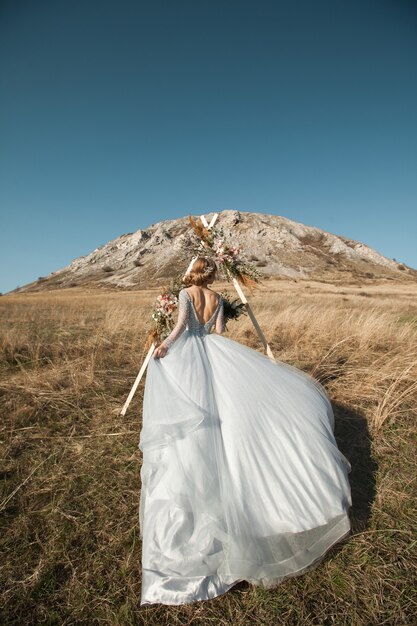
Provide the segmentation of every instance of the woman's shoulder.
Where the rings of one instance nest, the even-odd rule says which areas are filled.
[[[179,292],[179,293],[184,292],[190,295],[197,292],[201,291],[208,292],[211,294],[215,295],[218,299],[222,297],[219,293],[212,289],[206,289],[200,290],[202,289],[194,285],[189,286],[191,287],[182,287]]]
[[[221,294],[213,290],[211,290],[213,294],[215,294],[217,296],[218,300],[221,300],[222,298]]]

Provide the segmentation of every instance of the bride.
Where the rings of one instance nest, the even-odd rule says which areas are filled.
[[[170,334],[156,349],[148,367],[143,406],[143,421],[139,445],[143,455],[139,515],[142,544],[142,578],[141,605],[157,603],[176,605],[210,599],[226,592],[240,580],[269,588],[317,566],[331,546],[350,533],[349,508],[352,504],[349,481],[350,463],[338,448],[333,434],[334,418],[331,404],[321,384],[299,369],[282,362],[275,362],[261,353],[224,336],[224,303],[221,296],[208,287],[216,277],[216,264],[211,258],[198,257],[183,279],[184,287],[179,294],[178,322]]]

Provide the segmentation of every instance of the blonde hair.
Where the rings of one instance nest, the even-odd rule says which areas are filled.
[[[196,285],[198,286],[215,277],[217,271],[217,267],[213,258],[198,256],[192,266],[190,272],[183,276],[182,281],[186,286],[191,285]]]

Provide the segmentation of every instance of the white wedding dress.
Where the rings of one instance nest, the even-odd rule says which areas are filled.
[[[181,604],[210,599],[224,593],[240,580],[270,587],[316,566],[331,546],[350,533],[349,509],[352,500],[349,481],[350,463],[338,448],[333,434],[334,422],[332,407],[323,387],[309,375],[290,365],[274,361],[257,351],[211,331],[223,332],[223,299],[219,300],[212,318],[204,325],[199,320],[190,294],[183,288],[179,295],[178,322],[165,342],[170,347],[165,357],[150,360],[144,393],[143,420],[139,446],[143,453],[139,515],[142,544],[142,579],[141,604]]]

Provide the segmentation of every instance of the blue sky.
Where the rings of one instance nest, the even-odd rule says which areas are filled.
[[[0,6],[0,289],[3,293],[57,269],[119,235],[165,219],[226,209],[277,214],[361,241],[398,260],[417,268],[417,3],[403,0],[250,0],[120,0],[112,2],[105,0],[3,0]]]

